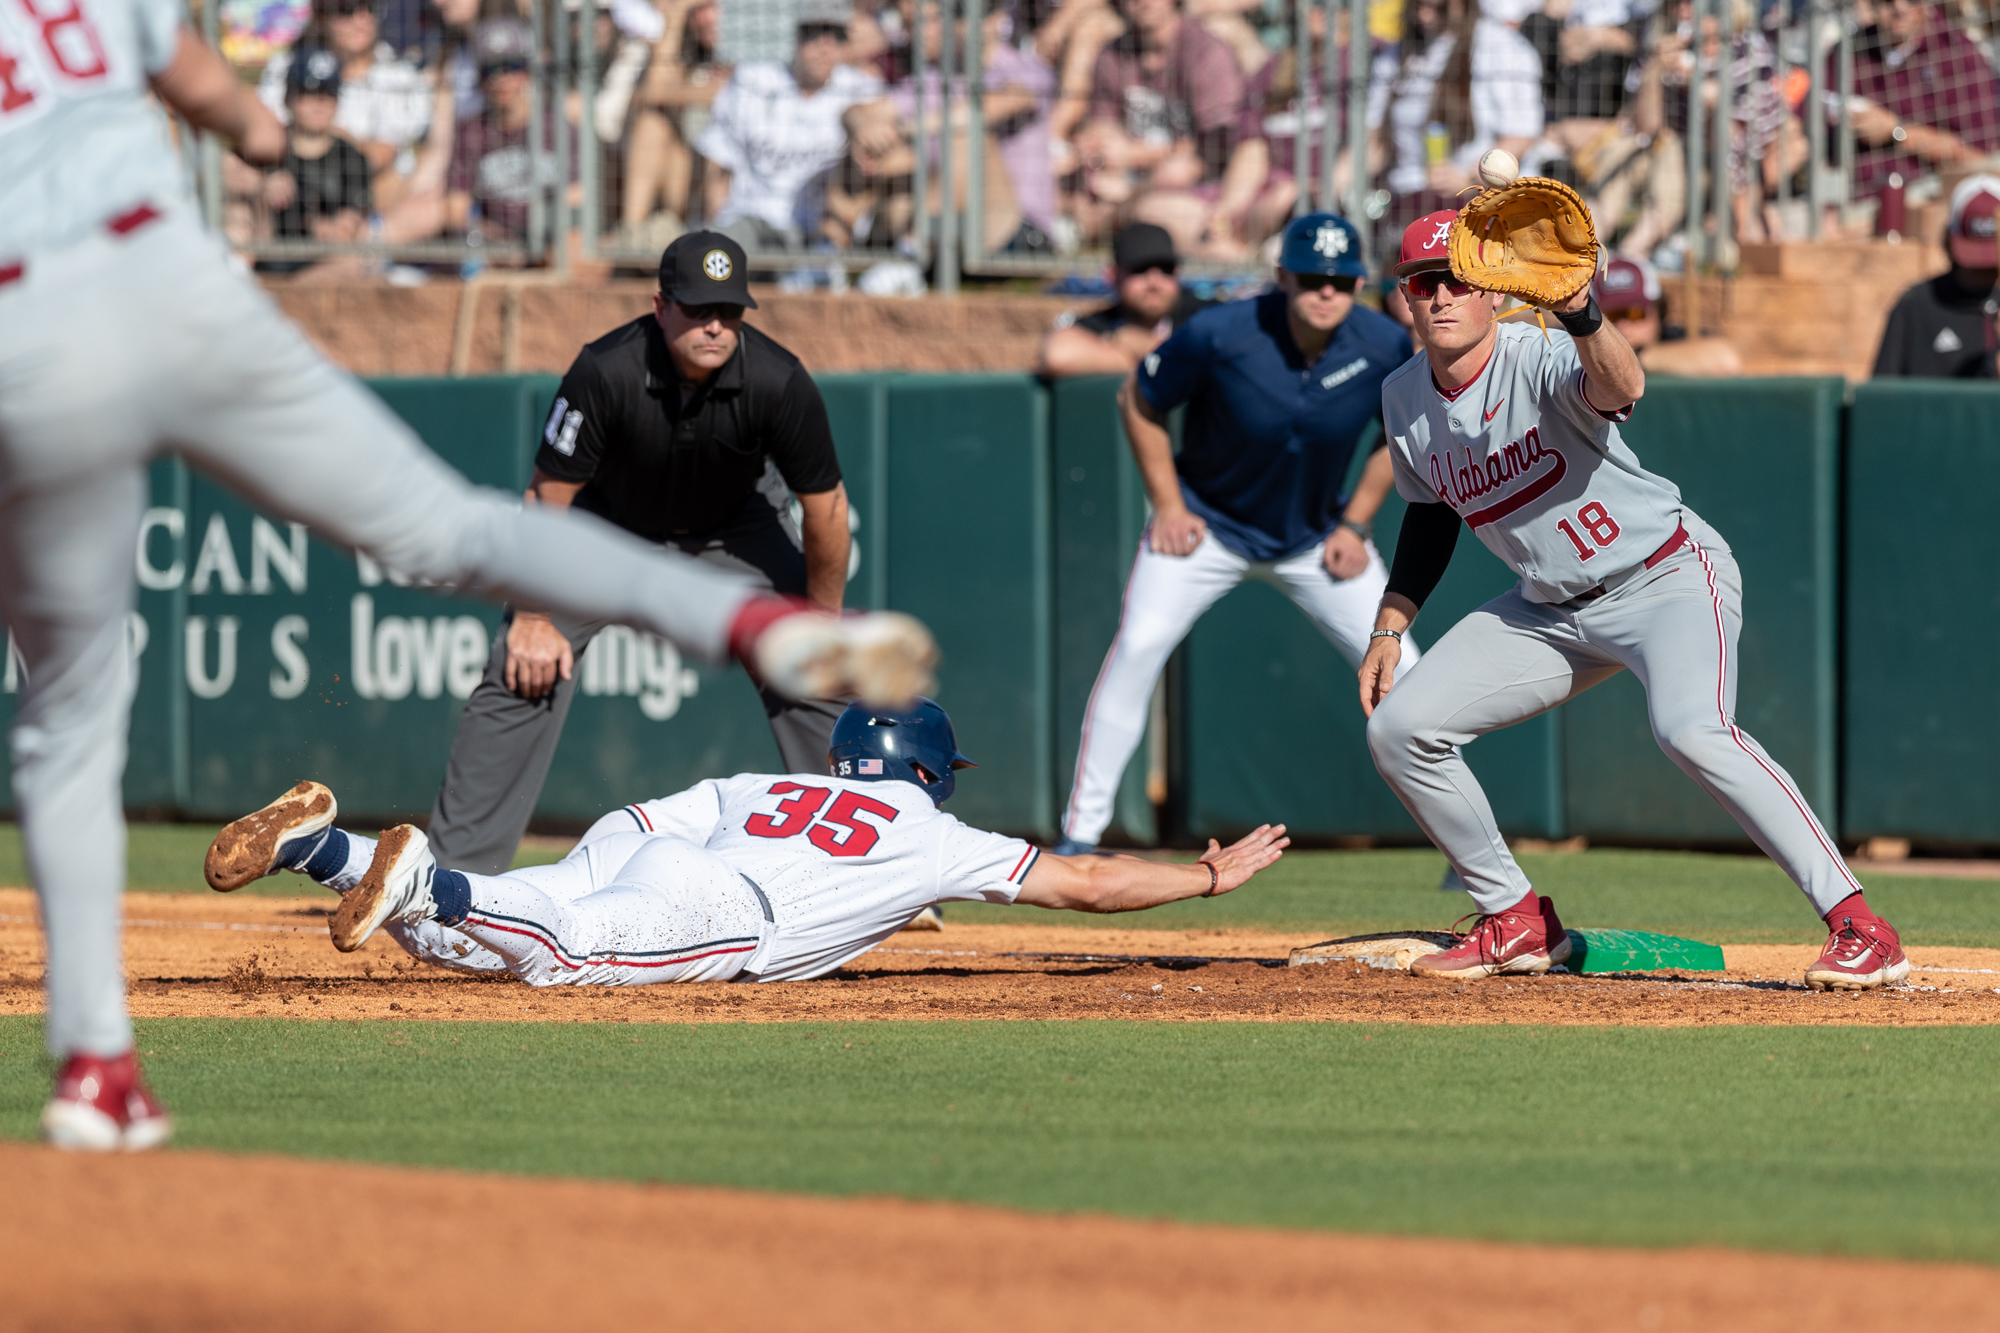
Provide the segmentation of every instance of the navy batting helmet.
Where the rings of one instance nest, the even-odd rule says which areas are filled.
[[[1365,278],[1367,270],[1362,257],[1359,233],[1350,222],[1332,213],[1318,212],[1303,215],[1291,221],[1284,232],[1278,267],[1287,272]]]
[[[957,751],[952,724],[944,709],[930,698],[920,698],[910,709],[870,709],[859,703],[849,704],[837,721],[830,739],[829,769],[832,776],[870,780],[903,780],[918,784],[940,805],[954,792],[954,770],[977,766]]]

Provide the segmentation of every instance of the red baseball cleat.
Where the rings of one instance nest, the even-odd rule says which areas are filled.
[[[1444,979],[1479,979],[1502,973],[1541,974],[1570,957],[1571,945],[1549,898],[1538,898],[1533,891],[1504,912],[1480,916],[1475,926],[1448,950],[1414,959],[1410,970],[1415,974]]]
[[[1911,967],[1900,945],[1899,935],[1887,921],[1872,914],[1856,893],[1840,905],[1826,918],[1831,934],[1822,954],[1805,972],[1806,983],[1814,990],[1866,990],[1904,981]]]
[[[145,1084],[132,1051],[110,1059],[81,1053],[71,1055],[58,1075],[54,1094],[43,1110],[41,1124],[43,1137],[56,1148],[74,1151],[142,1151],[163,1144],[171,1135],[172,1121]]]

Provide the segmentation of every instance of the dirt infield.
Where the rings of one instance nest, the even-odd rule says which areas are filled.
[[[584,1320],[642,1327],[682,1322],[816,1332],[950,1328],[971,1333],[1110,1328],[1374,1328],[1466,1322],[1494,1330],[1788,1330],[1846,1325],[1857,1292],[1883,1292],[1899,1326],[1931,1330],[1988,1329],[2000,1298],[2000,1273],[1983,1267],[1768,1255],[1708,1249],[1652,1252],[1226,1228],[870,1198],[838,1200],[705,1189],[494,1176],[178,1152],[132,1158],[80,1159],[25,1145],[0,1144],[0,1328],[30,1330],[496,1330],[565,1328]],[[1448,1292],[1451,1318],[1423,1317]]]
[[[355,955],[336,954],[325,935],[330,895],[297,899],[142,894],[128,896],[126,945],[134,1014],[141,1017],[188,1016],[631,1022],[1134,1018],[1163,1021],[1314,1021],[1681,1026],[1709,1024],[1830,1024],[1944,1025],[2000,1022],[2000,949],[1915,949],[1911,985],[1864,995],[1810,993],[1800,978],[1816,951],[1810,946],[1731,946],[1727,974],[1512,978],[1459,986],[1356,965],[1289,968],[1277,964],[1312,936],[1246,932],[953,925],[943,933],[902,933],[831,978],[808,984],[534,988],[505,979],[468,978],[414,962],[382,934]],[[40,1012],[42,946],[29,893],[0,889],[0,1014]]]

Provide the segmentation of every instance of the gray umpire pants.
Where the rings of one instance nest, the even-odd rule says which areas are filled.
[[[1522,898],[1532,887],[1503,840],[1485,795],[1458,748],[1492,731],[1538,715],[1627,668],[1645,687],[1651,729],[1663,753],[1719,802],[1799,886],[1821,916],[1860,887],[1793,780],[1735,721],[1742,588],[1738,567],[1721,536],[1690,512],[1684,521],[1692,543],[1650,570],[1594,600],[1551,605],[1529,602],[1515,589],[1493,599],[1447,631],[1376,708],[1366,733],[1378,770],[1467,885],[1481,913],[1501,912]]]
[[[488,876],[506,873],[539,800],[579,681],[559,679],[551,694],[525,699],[505,685],[506,641],[511,614],[496,634],[485,674],[463,709],[448,760],[446,774],[432,809],[428,835],[434,855],[446,867]],[[760,587],[802,597],[806,590],[806,565],[799,543],[769,510],[707,538],[673,543],[696,559],[754,580]],[[831,733],[844,705],[833,701],[793,701],[766,689],[760,692],[785,773],[825,773]],[[606,621],[551,617],[578,659]],[[754,514],[765,506],[761,497],[745,507]]]
[[[192,219],[171,215],[121,238],[101,234],[55,254],[29,257],[23,278],[0,286],[0,607],[27,669],[10,738],[17,815],[48,938],[48,1042],[52,1052],[114,1056],[132,1047],[119,942],[126,851],[120,792],[133,681],[125,639],[149,461],[170,450],[266,512],[301,523],[414,579],[645,628],[710,661],[724,658],[729,621],[755,589],[753,580],[659,550],[592,518],[522,508],[517,499],[476,488],[437,458],[379,400],[319,356],[253,283],[230,269],[223,247]]]

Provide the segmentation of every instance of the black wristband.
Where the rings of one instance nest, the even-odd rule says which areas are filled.
[[[1573,337],[1579,338],[1591,336],[1599,330],[1603,322],[1603,315],[1593,295],[1587,297],[1586,305],[1582,310],[1568,313],[1555,312],[1558,320]]]
[[[1211,883],[1207,892],[1201,895],[1205,897],[1214,896],[1219,886],[1219,877],[1215,865],[1211,862],[1204,859],[1198,862],[1210,870]]]

